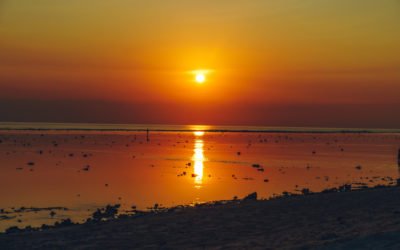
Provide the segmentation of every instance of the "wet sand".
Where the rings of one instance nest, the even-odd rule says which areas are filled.
[[[0,249],[22,249],[26,248],[49,249],[121,249],[138,248],[189,249],[211,248],[277,249],[400,249],[400,188],[388,187],[347,192],[317,194],[287,197],[258,201],[237,201],[224,204],[205,205],[171,210],[166,212],[145,214],[141,216],[122,218],[104,222],[93,222],[80,225],[74,225],[50,229],[44,231],[0,234]]]

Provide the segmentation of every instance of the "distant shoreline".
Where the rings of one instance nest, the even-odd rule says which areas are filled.
[[[400,129],[381,129],[349,128],[329,128],[307,127],[274,127],[252,126],[225,126],[203,125],[169,125],[147,124],[92,124],[70,123],[26,123],[0,122],[0,131],[85,131],[128,132],[145,132],[148,130],[154,132],[188,132],[201,131],[215,133],[298,133],[328,134],[339,133],[341,134],[346,133],[353,134],[380,133],[388,134],[395,133],[400,133]]]

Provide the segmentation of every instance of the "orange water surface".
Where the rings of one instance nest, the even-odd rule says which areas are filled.
[[[268,198],[286,191],[298,193],[304,188],[317,191],[345,184],[361,185],[394,184],[399,175],[397,163],[397,153],[400,143],[400,135],[395,133],[281,133],[207,132],[202,131],[186,132],[146,132],[67,131],[2,131],[0,135],[0,225],[0,231],[12,226],[39,226],[43,224],[52,224],[68,217],[77,222],[83,222],[98,208],[110,204],[121,204],[121,212],[131,211],[133,206],[144,210],[157,204],[168,207],[178,205],[186,205],[217,200],[231,199],[236,196],[240,198],[252,192],[257,192],[261,198]],[[65,207],[66,210],[52,207]]]

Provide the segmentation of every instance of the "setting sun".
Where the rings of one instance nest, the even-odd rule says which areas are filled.
[[[203,73],[197,73],[195,77],[196,82],[200,84],[205,82],[206,78],[205,74]]]
[[[189,72],[193,75],[194,82],[198,84],[202,84],[209,80],[208,79],[209,74],[213,72],[212,70],[206,69],[197,69],[199,70],[194,70]]]

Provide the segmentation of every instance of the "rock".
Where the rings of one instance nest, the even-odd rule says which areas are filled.
[[[107,205],[103,212],[101,209],[97,209],[93,214],[92,216],[93,220],[98,221],[102,220],[111,219],[115,218],[118,213],[118,209],[120,208],[120,204],[115,204],[117,205]]]
[[[243,198],[243,201],[249,201],[253,200],[253,201],[257,200],[257,192],[254,192],[250,194]]]
[[[338,189],[339,192],[347,192],[352,190],[352,185],[350,184],[344,184],[346,185],[339,186]]]
[[[7,229],[6,229],[5,233],[8,234],[18,233],[21,232],[21,229],[17,228],[19,227],[13,226],[11,227]]]
[[[302,194],[305,195],[309,195],[311,193],[309,189],[307,188],[303,188],[301,191]]]

